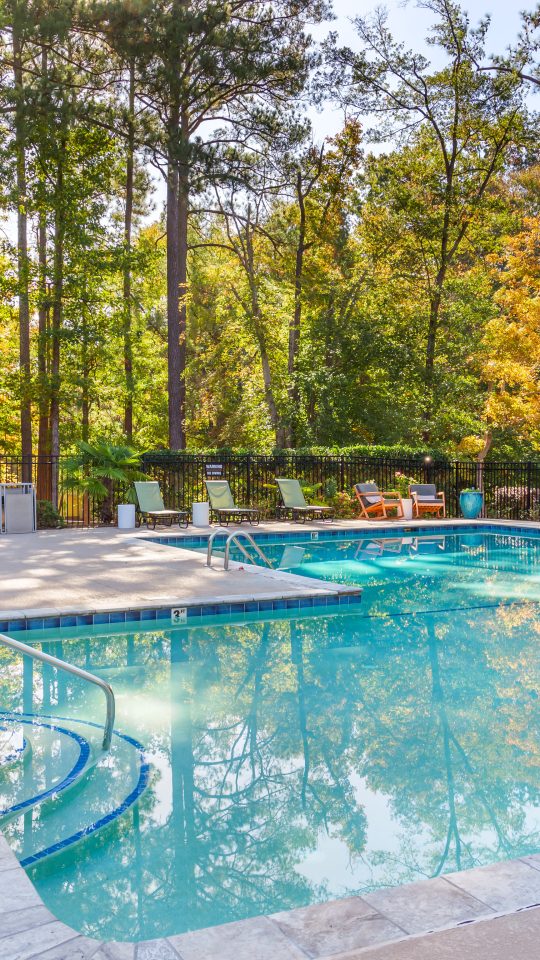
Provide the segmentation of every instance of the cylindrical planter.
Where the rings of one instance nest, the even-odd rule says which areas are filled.
[[[196,502],[192,504],[192,525],[195,527],[208,527],[210,522],[209,515],[209,502]]]
[[[460,506],[463,517],[469,519],[476,519],[482,511],[483,505],[483,492],[474,490],[476,491],[463,491],[460,495]]]
[[[407,520],[411,520],[413,517],[413,502],[412,498],[402,498],[403,514],[403,519]]]
[[[118,506],[118,529],[131,529],[135,528],[135,504],[122,504]]]

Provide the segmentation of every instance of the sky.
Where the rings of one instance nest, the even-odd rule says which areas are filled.
[[[351,22],[355,16],[368,15],[378,6],[384,7],[389,13],[388,25],[396,39],[431,59],[436,52],[425,44],[424,39],[433,17],[429,12],[418,8],[413,0],[405,3],[400,0],[388,0],[379,3],[375,0],[333,0],[333,7],[336,19],[332,22],[312,31],[314,37],[321,40],[331,30],[336,30],[342,43],[357,49],[360,45]],[[533,10],[536,4],[533,0],[467,0],[463,0],[462,5],[469,15],[471,25],[476,25],[487,13],[492,16],[485,50],[488,54],[501,53],[516,40],[520,24],[520,10],[525,9]],[[311,113],[317,140],[335,134],[341,126],[341,114],[327,105],[321,114]]]

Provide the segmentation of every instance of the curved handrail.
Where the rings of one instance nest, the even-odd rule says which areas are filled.
[[[213,530],[208,539],[207,556],[207,560],[206,562],[207,566],[211,566],[211,561],[213,545],[214,540],[216,536],[220,534],[224,534],[229,535],[229,529],[222,526],[219,526]]]
[[[102,748],[107,751],[110,747],[115,716],[115,699],[113,690],[107,682],[85,670],[4,635],[0,633],[0,643],[17,652],[48,664],[56,668],[78,677],[99,687],[105,694],[107,710]]]
[[[228,537],[225,546],[224,571],[229,569],[230,549],[231,542],[236,542],[236,544],[244,554],[248,560],[252,560],[247,552],[238,541],[239,536],[245,537],[253,548],[261,560],[270,568],[272,568],[272,563],[255,541],[253,537],[245,530],[241,530],[231,533]]]

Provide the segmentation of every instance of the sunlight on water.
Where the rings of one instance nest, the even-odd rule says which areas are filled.
[[[34,868],[31,875],[45,901],[61,919],[88,935],[125,940],[147,939],[440,874],[540,850],[540,593],[538,589],[540,541],[488,535],[473,540],[451,536],[413,544],[366,545],[373,556],[354,559],[359,543],[307,544],[296,573],[338,569],[366,587],[362,603],[354,612],[329,611],[319,616],[253,617],[235,623],[230,616],[173,629],[165,623],[27,633],[26,638],[111,680],[118,697],[117,729],[141,741],[152,764],[151,784],[136,806],[106,830]],[[74,682],[60,685],[34,668],[34,711],[41,710],[44,699],[59,716],[101,719],[103,710],[101,695]],[[1,655],[1,702],[9,709],[21,710],[19,666],[7,651]],[[5,829],[15,846],[20,825],[16,820]],[[122,801],[122,771],[111,787]],[[84,805],[84,789],[64,801]]]

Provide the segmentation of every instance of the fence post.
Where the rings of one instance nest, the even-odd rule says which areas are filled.
[[[340,491],[343,492],[345,485],[345,465],[343,453],[340,458]]]
[[[246,489],[246,494],[247,502],[248,506],[251,505],[251,490],[252,486],[251,477],[251,456],[248,452],[246,460],[247,466]]]
[[[526,506],[527,514],[530,515],[531,507],[531,496],[532,474],[532,464],[530,460],[527,463],[527,499]]]

